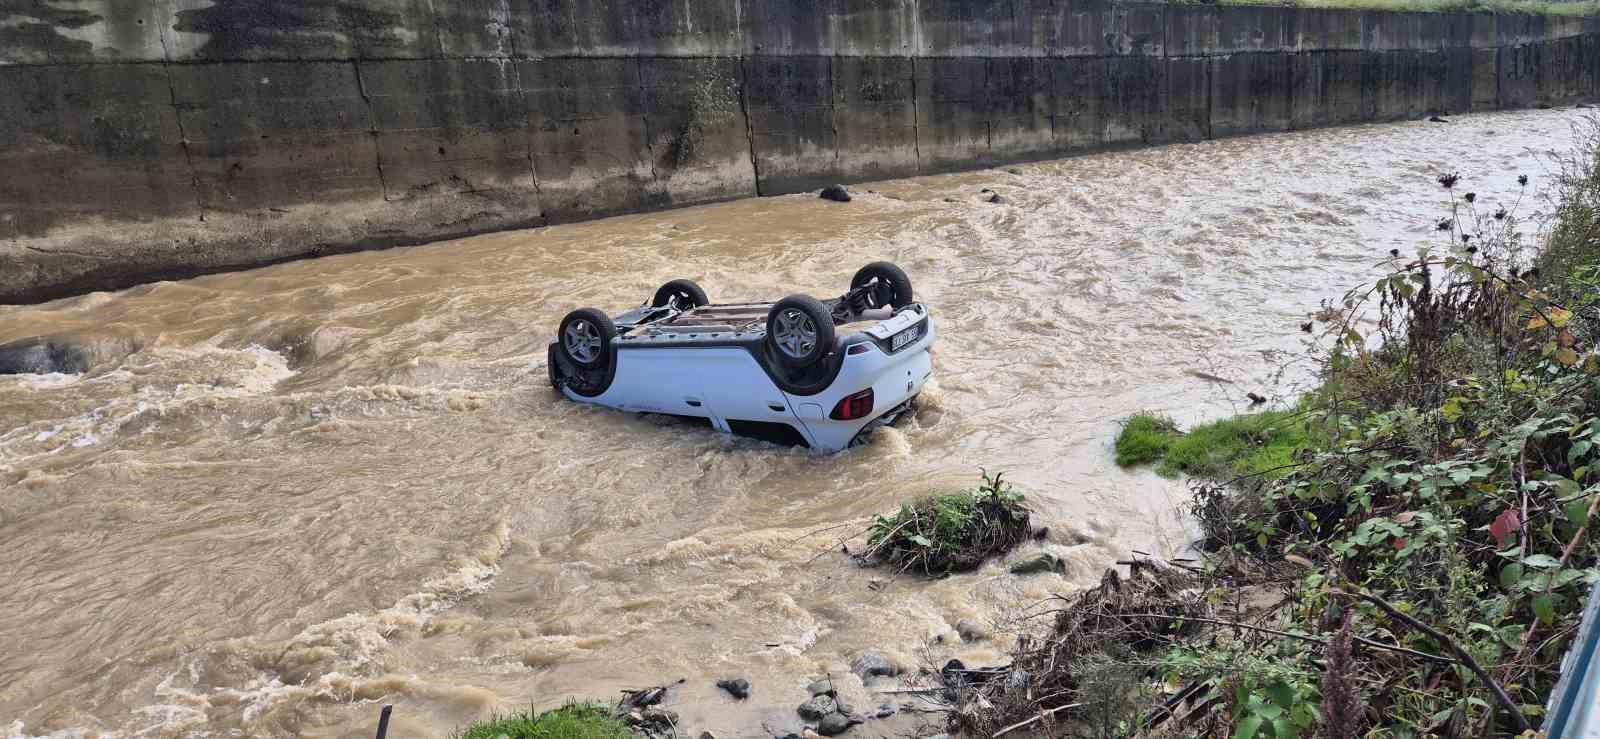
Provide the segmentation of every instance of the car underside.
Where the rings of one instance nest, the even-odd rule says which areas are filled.
[[[932,325],[925,306],[911,302],[909,279],[895,266],[877,262],[858,272],[850,291],[828,301],[797,294],[773,303],[711,304],[697,285],[684,279],[666,283],[651,302],[611,318],[592,308],[569,313],[549,351],[551,384],[571,399],[626,410],[705,419],[718,430],[825,450],[845,448],[913,407],[915,397],[931,374]]]

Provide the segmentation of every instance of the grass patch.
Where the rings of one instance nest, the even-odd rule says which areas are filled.
[[[1153,463],[1161,460],[1166,454],[1171,444],[1181,436],[1177,426],[1170,418],[1149,412],[1140,412],[1127,419],[1115,442],[1116,463],[1123,467]]]
[[[624,723],[614,717],[608,707],[592,703],[574,703],[537,714],[531,711],[492,718],[487,721],[473,724],[464,731],[454,734],[455,739],[576,739],[632,739],[632,733]]]
[[[991,477],[984,472],[983,485],[976,489],[930,496],[905,505],[893,516],[877,516],[868,531],[868,555],[888,562],[903,570],[916,570],[928,575],[939,575],[975,569],[988,557],[1003,554],[1030,536],[1030,516],[1022,495],[1001,479],[1003,473]]]
[[[1292,463],[1294,452],[1303,447],[1307,441],[1306,429],[1298,413],[1287,411],[1268,411],[1223,419],[1199,426],[1184,434],[1172,443],[1157,471],[1173,477],[1182,474],[1194,477],[1228,478],[1242,474],[1270,474],[1275,470],[1285,470]]]
[[[1136,414],[1128,419],[1115,442],[1116,460],[1119,465],[1155,464],[1157,473],[1167,477],[1184,476],[1222,480],[1246,474],[1260,474],[1270,477],[1280,477],[1287,473],[1296,452],[1308,443],[1307,430],[1300,413],[1291,411],[1266,411],[1218,420],[1181,433],[1169,418],[1148,413]]]

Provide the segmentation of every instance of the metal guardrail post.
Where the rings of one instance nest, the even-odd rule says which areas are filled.
[[[1550,739],[1600,739],[1600,583],[1592,587],[1577,636],[1562,662],[1561,678],[1549,697],[1544,731]]]

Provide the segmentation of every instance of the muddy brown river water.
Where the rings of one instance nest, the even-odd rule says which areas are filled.
[[[858,186],[850,205],[797,196],[752,200],[309,261],[0,310],[0,341],[57,333],[83,341],[95,362],[87,374],[0,376],[0,736],[371,736],[380,703],[397,705],[391,737],[439,736],[498,710],[537,707],[685,678],[669,702],[691,728],[752,737],[799,727],[793,711],[810,679],[831,672],[856,705],[880,703],[845,668],[858,649],[880,647],[906,663],[996,662],[1026,605],[1090,584],[1130,549],[1169,553],[1184,545],[1183,485],[1115,467],[1109,447],[1121,417],[1150,407],[1191,423],[1244,408],[1244,391],[1293,394],[1274,374],[1302,346],[1297,324],[1322,301],[1371,276],[1382,256],[1429,240],[1445,199],[1433,178],[1452,169],[1491,206],[1518,198],[1517,173],[1534,177],[1520,212],[1532,214],[1547,152],[1569,148],[1581,110],[1494,114],[1217,141]],[[545,384],[545,347],[561,314],[583,304],[623,310],[672,277],[693,277],[718,301],[774,299],[794,290],[836,295],[859,266],[880,258],[905,266],[939,325],[934,387],[915,416],[861,448],[828,457],[564,401]],[[1068,561],[1066,574],[1016,577],[1000,564],[935,582],[855,567],[838,544],[908,496],[976,483],[980,467],[1004,471],[1026,491],[1050,537],[1013,556],[1049,549]],[[857,728],[863,737],[908,731],[939,716],[907,712],[893,722]],[[755,696],[735,704],[712,685],[720,677],[750,678]],[[996,638],[963,644],[951,629],[962,618],[996,629]],[[1002,193],[1004,205],[980,201],[985,186]],[[1220,386],[1194,370],[1235,380]]]

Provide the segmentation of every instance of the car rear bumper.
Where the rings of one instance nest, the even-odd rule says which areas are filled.
[[[813,396],[791,396],[790,401],[814,449],[833,452],[846,448],[894,416],[902,414],[916,395],[920,393],[932,372],[931,347],[936,337],[932,321],[924,319],[922,334],[916,341],[896,352],[889,353],[877,342],[870,343],[869,348],[858,354],[847,355],[836,379],[828,389]],[[839,400],[869,388],[873,390],[874,410],[864,418],[847,421],[836,420],[828,416]]]

